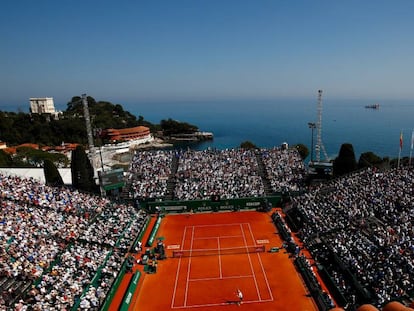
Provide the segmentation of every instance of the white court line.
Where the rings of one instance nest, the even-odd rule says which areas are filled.
[[[171,308],[174,309],[182,309],[195,308],[206,307],[223,306],[227,305],[236,304],[232,302],[225,302],[223,303],[206,304],[194,305],[185,306],[175,307]],[[243,300],[243,305],[248,304],[257,303],[270,302],[274,300],[253,300],[247,301]]]
[[[261,258],[260,253],[257,253],[257,256],[261,266],[262,270],[266,283],[267,287],[271,297],[271,301],[275,300],[274,299],[267,277]],[[253,239],[254,240],[253,230],[252,232],[251,228],[250,223],[248,225],[251,236]]]
[[[181,249],[182,252],[188,252],[191,254],[188,256],[181,256],[184,257],[194,257],[198,255],[196,255],[192,256],[192,254],[199,252],[205,252],[212,251],[215,253],[211,254],[202,254],[201,256],[205,255],[206,256],[212,256],[210,255],[218,256],[219,254],[223,254],[223,251],[232,250],[232,251],[239,250],[244,250],[244,252],[240,252],[243,253],[247,253],[249,252],[245,252],[246,249],[251,248],[255,248],[258,246],[256,245],[244,245],[246,246],[230,247],[223,247],[219,249],[215,248],[201,249],[197,248],[189,249]],[[237,253],[230,253],[233,254],[239,254]]]
[[[222,266],[221,261],[220,246],[220,239],[221,238],[217,237],[218,251],[218,256],[219,270],[219,274],[221,280],[222,278]]]
[[[174,306],[176,294],[177,287],[179,275],[181,264],[181,258],[182,260],[181,256],[179,259],[176,276],[175,284],[174,286],[172,299],[171,308],[175,307]],[[181,245],[184,246],[185,237],[186,233],[186,226],[184,229],[184,232],[182,240]]]
[[[188,263],[188,269],[187,274],[186,285],[184,301],[184,306],[186,306],[187,305],[188,291],[190,275],[191,260],[192,256],[191,258],[193,244],[194,232],[194,225],[192,228],[192,233],[190,247],[190,255]]]
[[[188,280],[191,282],[204,281],[216,280],[223,279],[223,280],[230,279],[238,279],[247,278],[251,278],[254,276],[252,275],[245,275],[243,276],[231,276],[219,278],[215,277],[211,278],[206,278],[192,279]]]
[[[171,309],[186,309],[193,308],[206,307],[223,306],[231,304],[227,302],[223,303],[208,304],[192,305],[187,305],[189,282],[203,281],[214,280],[219,280],[216,278],[194,279],[190,279],[191,256],[190,254],[188,265],[188,266],[185,295],[185,300],[184,305],[180,306],[174,306],[176,292],[178,284],[178,279],[181,263],[182,258],[180,256],[178,265],[176,279],[174,289],[172,302]],[[193,241],[196,239],[204,239],[202,238],[195,238],[195,229],[199,227],[206,227],[229,226],[240,226],[242,232],[242,236],[229,236],[209,237],[203,238],[205,239],[218,238],[216,239],[224,238],[239,237],[243,237],[245,246],[242,248],[248,247],[245,233],[243,229],[243,225],[247,224],[249,228],[250,234],[255,242],[252,230],[251,231],[250,223],[237,223],[235,224],[220,224],[212,225],[190,226],[186,226],[184,229],[184,233],[181,246],[184,246],[184,242],[186,234],[187,228],[192,228],[192,233],[190,251],[192,255],[193,247]],[[253,303],[257,303],[270,302],[274,300],[264,268],[263,264],[261,260],[260,254],[257,254],[265,279],[271,299],[261,299],[260,292],[258,286],[256,277],[250,255],[248,252],[248,256],[252,273],[252,275],[239,276],[221,277],[221,279],[230,279],[253,278],[256,288],[258,292],[258,296],[259,300],[243,301],[243,304]]]
[[[256,289],[259,299],[260,301],[261,299],[260,290],[259,290],[256,278],[254,271],[253,265],[251,259],[250,253],[247,253],[247,254],[249,261],[250,267],[253,274],[254,284],[255,282]],[[246,238],[244,232],[244,230],[241,224],[240,223],[240,228],[242,231],[242,233],[244,241],[245,246],[247,247],[247,243]]]
[[[195,227],[210,227],[225,226],[238,226],[243,223],[227,223],[225,224],[219,224],[203,225],[198,225]]]
[[[243,236],[239,235],[235,236],[237,235],[233,236],[217,236],[201,237],[196,237],[195,240],[203,240],[207,239],[222,238],[239,238]]]

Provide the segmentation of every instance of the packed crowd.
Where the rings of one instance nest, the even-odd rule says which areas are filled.
[[[407,294],[414,295],[414,228],[413,224],[414,214],[413,204],[414,200],[413,186],[414,182],[414,172],[412,168],[401,168],[383,172],[377,172],[372,169],[368,169],[343,178],[336,179],[301,196],[294,198],[294,203],[304,217],[304,223],[300,233],[305,244],[314,251],[313,256],[322,260],[326,258],[327,250],[332,251],[355,276],[360,284],[370,292],[376,305],[380,306],[393,299],[397,299]],[[336,264],[330,267],[330,272],[337,285],[346,295],[354,296],[355,292],[347,282]],[[313,247],[317,238],[323,241],[325,245]]]
[[[0,276],[31,282],[32,286],[29,292],[15,307],[20,310],[56,310],[69,309],[75,305],[84,310],[95,310],[99,308],[120,268],[126,254],[148,219],[148,215],[142,210],[137,211],[131,206],[114,203],[105,198],[81,193],[72,189],[49,187],[33,179],[24,179],[0,174]],[[330,251],[353,273],[362,287],[368,289],[376,305],[381,306],[389,301],[414,292],[414,228],[413,224],[414,212],[414,170],[410,168],[401,168],[383,172],[367,169],[313,188],[303,195],[293,198],[293,206],[300,211],[302,221],[300,236],[315,258],[327,264]],[[264,195],[263,177],[260,173],[258,156],[263,160],[266,176],[273,191],[298,190],[304,177],[304,166],[297,151],[276,148],[257,151],[239,149],[194,151],[142,151],[135,154],[127,176],[133,197],[146,198],[161,198],[166,195],[168,179],[172,177],[176,180],[175,198],[182,200],[207,199],[216,194],[222,198],[255,197]],[[356,297],[355,289],[335,263],[327,266],[331,276],[343,293],[349,297]],[[7,296],[14,293],[1,293],[0,310],[6,310]],[[177,171],[173,169],[173,162],[177,163]]]
[[[183,151],[140,151],[135,154],[128,173],[128,179],[130,186],[130,197],[145,199],[164,198],[167,192],[167,182],[169,178],[175,181],[174,198],[180,200],[187,200],[208,199],[215,194],[223,199],[247,197],[259,197],[265,195],[264,179],[268,179],[273,192],[279,192],[284,190],[297,191],[302,184],[305,174],[304,164],[297,150],[291,149],[283,150],[279,148],[272,149],[263,149],[259,151],[238,149],[214,150],[195,151],[191,150]],[[264,173],[259,170],[258,157],[264,160]],[[178,159],[177,169],[172,168],[175,159]]]
[[[258,166],[256,157],[254,151],[250,150],[243,150],[232,149],[228,150],[218,150],[188,151],[180,155],[178,169],[176,174],[177,178],[177,183],[175,191],[176,198],[180,200],[208,199],[213,195],[217,195],[224,199],[244,197],[258,197],[264,195],[264,188],[262,180],[258,173]]]
[[[136,152],[131,162],[127,178],[131,188],[131,192],[130,197],[148,199],[164,197],[166,195],[168,178],[171,174],[171,170],[172,160],[175,152],[158,150],[159,151],[144,151]]]
[[[98,309],[118,272],[126,254],[146,222],[148,215],[141,210],[137,211],[131,206],[113,203],[107,199],[78,192],[70,189],[50,187],[31,179],[0,175],[0,277],[30,282],[32,287],[26,296],[15,305],[18,310],[68,310],[75,304],[80,304],[81,309],[94,310]],[[3,292],[0,304],[0,310],[7,310],[6,304],[16,295],[21,293]],[[96,284],[90,284],[93,278]]]
[[[305,168],[304,163],[297,150],[291,149],[283,150],[279,148],[275,148],[271,149],[262,150],[262,158],[265,166],[268,179],[274,192],[281,192],[286,190],[291,191],[299,191],[305,178]]]

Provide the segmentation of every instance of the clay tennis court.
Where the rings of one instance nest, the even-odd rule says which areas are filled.
[[[133,299],[131,310],[254,310],[318,310],[311,297],[309,297],[302,280],[296,271],[292,259],[283,249],[275,253],[267,252],[273,246],[281,247],[282,243],[272,222],[269,214],[253,211],[244,212],[233,212],[168,215],[162,220],[158,236],[163,237],[167,253],[167,259],[159,262],[157,274],[145,274],[143,279]],[[243,294],[242,305],[236,294],[238,288]],[[262,251],[263,246],[267,251]]]

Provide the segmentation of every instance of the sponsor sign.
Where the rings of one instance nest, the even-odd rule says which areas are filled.
[[[212,208],[209,206],[201,206],[197,208],[199,209],[197,210],[202,211],[210,211]]]
[[[219,209],[222,210],[233,209],[234,206],[232,205],[223,205],[225,206],[220,206]]]
[[[186,209],[186,206],[166,206],[162,207],[165,211],[182,211]]]
[[[261,205],[261,203],[259,202],[246,202],[246,206],[249,207],[256,207]]]
[[[169,245],[168,244],[167,249],[180,249],[180,245]]]

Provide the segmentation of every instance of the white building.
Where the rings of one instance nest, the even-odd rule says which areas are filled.
[[[43,113],[55,114],[57,113],[55,109],[53,98],[49,97],[45,97],[47,98],[30,98],[30,109],[31,113],[38,114],[45,114]]]

